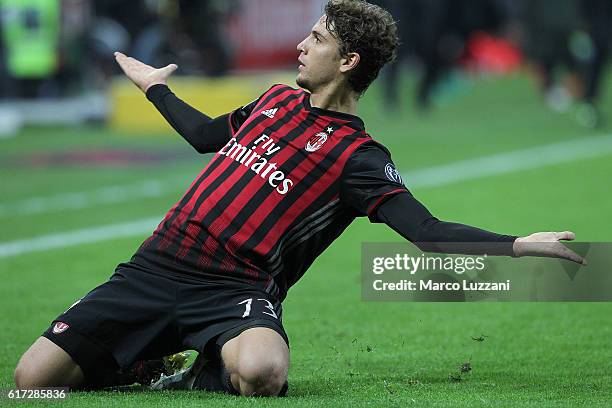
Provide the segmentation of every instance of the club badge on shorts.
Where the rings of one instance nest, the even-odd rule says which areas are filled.
[[[69,325],[63,322],[56,322],[52,330],[54,334],[59,334],[65,331],[69,328]]]

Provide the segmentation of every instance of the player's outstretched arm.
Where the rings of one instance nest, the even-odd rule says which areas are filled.
[[[145,64],[138,60],[116,51],[115,59],[126,75],[135,85],[145,93],[147,97],[172,127],[200,153],[216,152],[232,137],[229,127],[229,115],[224,115],[214,119],[197,110],[177,97],[167,86],[167,81],[170,76],[178,67],[174,64],[170,64],[163,68],[158,69]]]
[[[491,255],[503,255],[519,257],[526,256],[563,258],[581,264],[587,265],[585,260],[560,242],[562,240],[573,240],[576,236],[571,232],[542,232],[523,237],[499,234],[463,224],[441,221],[436,218],[415,198],[409,193],[403,193],[393,197],[381,205],[377,210],[376,217],[424,251],[471,254],[475,254],[485,252]],[[464,247],[455,243],[467,243]]]
[[[120,52],[115,52],[114,55],[117,62],[125,74],[142,92],[146,93],[148,89],[154,85],[167,85],[167,81],[170,76],[178,67],[176,64],[170,64],[162,68],[155,68],[140,61],[134,58],[127,56]]]

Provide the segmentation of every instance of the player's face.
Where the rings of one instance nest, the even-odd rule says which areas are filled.
[[[296,82],[299,86],[311,92],[315,91],[335,80],[340,74],[341,58],[339,50],[339,44],[337,41],[326,28],[326,16],[322,16],[314,26],[309,36],[304,39],[296,48],[300,53],[298,60],[299,64]]]

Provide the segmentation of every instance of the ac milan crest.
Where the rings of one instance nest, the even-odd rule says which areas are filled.
[[[65,323],[61,322],[56,322],[53,328],[53,333],[58,334],[59,334],[65,331],[69,328],[69,325]]]
[[[311,137],[308,141],[306,145],[305,150],[309,152],[314,152],[320,149],[327,140],[328,139],[328,135],[324,132],[320,132],[315,135]]]

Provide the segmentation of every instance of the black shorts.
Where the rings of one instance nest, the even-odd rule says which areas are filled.
[[[282,310],[280,302],[253,286],[238,283],[200,282],[179,280],[130,268],[118,268],[109,281],[94,289],[55,320],[43,335],[67,352],[81,368],[88,379],[93,380],[102,370],[124,368],[136,361],[154,359],[185,350],[195,350],[206,353],[208,358],[219,358],[222,345],[248,328],[257,327],[268,327],[279,333],[288,345],[288,339],[282,324]]]

